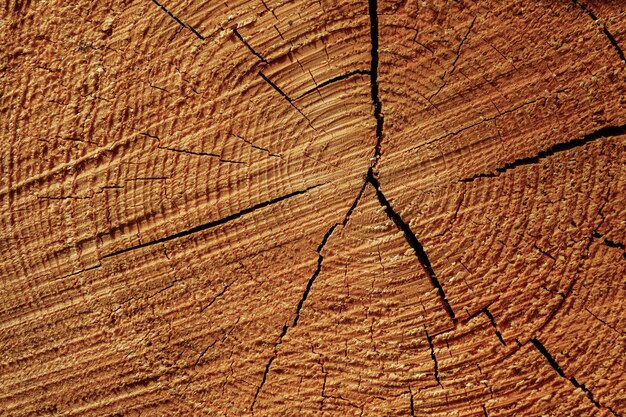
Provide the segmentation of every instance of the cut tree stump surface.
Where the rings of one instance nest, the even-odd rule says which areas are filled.
[[[625,416],[626,409],[626,3],[620,0],[496,1],[257,1],[127,0],[115,2],[5,0],[0,16],[0,144],[0,275],[0,416]]]

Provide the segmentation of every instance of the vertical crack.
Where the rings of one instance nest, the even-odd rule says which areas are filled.
[[[432,285],[436,288],[441,301],[447,313],[456,326],[457,320],[455,314],[446,296],[442,286],[437,277],[433,269],[430,261],[422,245],[409,226],[393,208],[381,190],[379,182],[374,173],[372,167],[368,172],[368,180],[375,189],[379,202],[385,209],[389,217],[393,220],[395,224],[404,234],[405,238],[414,251],[429,278]]]
[[[425,333],[429,344],[431,355],[431,357],[434,363],[434,377],[437,382],[441,387],[442,385],[440,381],[439,374],[438,362],[435,354],[433,341],[427,330],[425,328]]]
[[[378,10],[377,0],[369,0],[368,7],[370,19],[371,51],[371,69],[370,67],[371,93],[372,100],[374,107],[374,116],[376,120],[376,143],[372,168],[375,168],[381,155],[381,145],[383,138],[383,132],[384,116],[382,112],[382,104],[379,97],[378,75],[379,57],[379,32],[377,8]]]

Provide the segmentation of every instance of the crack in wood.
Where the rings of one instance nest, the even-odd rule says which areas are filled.
[[[593,393],[583,384],[578,382],[574,376],[567,378],[565,373],[561,367],[554,358],[540,341],[535,337],[531,338],[532,343],[535,347],[545,358],[551,366],[557,373],[561,377],[570,381],[573,386],[582,390],[593,404],[595,407],[600,408],[604,407],[615,416],[622,417],[618,414],[612,408],[608,406],[604,406],[598,401],[594,397]]]
[[[383,134],[384,116],[382,112],[382,104],[379,95],[378,75],[379,57],[379,37],[378,14],[377,12],[378,8],[377,0],[369,0],[368,5],[370,20],[371,54],[371,68],[369,72],[371,84],[371,95],[374,108],[374,116],[376,120],[376,143],[374,151],[374,159],[371,167],[375,169],[381,156],[381,146],[383,139]]]
[[[257,72],[261,78],[267,83],[287,101],[292,107],[306,119],[310,127],[315,130],[309,118],[293,103],[293,99],[290,97],[279,87],[261,71]]]
[[[205,37],[200,34],[195,28],[190,25],[183,22],[169,10],[166,8],[161,4],[155,0],[152,0],[153,4],[154,3],[160,8],[164,11],[174,20],[183,27],[189,30],[201,40],[205,40]]]
[[[236,27],[233,27],[232,30],[234,34],[246,47],[249,51],[265,64],[269,64],[267,60],[254,49],[243,37],[238,31]]]
[[[424,330],[429,345],[431,357],[434,364],[434,377],[438,384],[438,385],[442,386],[439,376],[439,368],[437,359],[434,348],[434,344],[432,338],[429,334],[426,328]]]
[[[369,75],[371,71],[365,70],[355,70],[344,74],[340,75],[327,80],[306,91],[298,96],[295,100],[300,99],[324,87],[339,81],[344,80],[351,77],[359,75]]]
[[[536,164],[545,159],[559,153],[581,147],[599,139],[612,137],[626,134],[626,125],[620,125],[618,126],[609,126],[601,128],[593,132],[578,138],[572,139],[568,141],[555,144],[546,149],[540,151],[534,156],[524,157],[508,163],[495,169],[496,173],[481,173],[459,180],[461,182],[472,182],[477,179],[482,178],[489,178],[496,177],[505,172],[523,166]]]
[[[272,205],[291,198],[297,196],[305,194],[314,189],[325,184],[318,184],[302,190],[297,191],[269,200],[257,204],[225,217],[172,234],[164,237],[123,249],[105,255],[100,259],[110,258],[128,252],[177,239],[199,232],[230,222],[255,211]]]
[[[483,310],[483,311],[490,321],[491,325],[495,329],[495,333],[498,338],[502,344],[506,346],[506,343],[503,338],[502,335],[498,329],[493,316],[490,312],[486,306]]]
[[[604,23],[601,28],[603,32],[618,55],[622,62],[626,62],[626,58],[623,51],[612,34],[608,29]],[[592,10],[578,0],[572,0],[572,3],[578,7],[584,12],[597,24],[600,20],[593,12]]]
[[[371,168],[368,173],[368,180],[375,190],[378,199],[380,203],[385,209],[388,215],[399,229],[404,233],[405,238],[415,253],[425,271],[432,285],[436,289],[445,310],[455,326],[457,323],[457,318],[446,296],[442,286],[433,269],[430,261],[421,243],[413,232],[410,227],[393,208],[382,191],[380,189],[380,185],[378,180],[375,176]]]

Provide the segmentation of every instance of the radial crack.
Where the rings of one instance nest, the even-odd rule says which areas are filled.
[[[161,4],[155,0],[152,0],[153,4],[154,3],[164,11],[173,19],[183,27],[186,28],[194,33],[199,39],[204,40],[205,40],[205,37],[200,34],[197,30],[190,25],[187,24],[183,22],[176,16],[170,11]]]
[[[168,236],[113,252],[103,256],[102,259],[111,257],[134,250],[151,246],[180,238],[218,226],[239,218],[260,209],[280,202],[299,195],[305,194],[311,190],[321,186],[322,184],[318,184],[305,189],[297,191],[269,200],[257,204],[253,206],[232,214],[223,218],[212,221]]]
[[[375,168],[381,155],[381,146],[383,138],[383,134],[384,116],[382,112],[382,104],[379,95],[378,75],[379,57],[379,33],[377,8],[377,0],[369,0],[368,5],[370,20],[371,52],[371,68],[369,72],[371,83],[371,95],[374,108],[374,116],[376,120],[376,141],[373,164],[370,167]]]
[[[251,45],[244,39],[242,35],[238,32],[236,27],[235,26],[232,30],[235,35],[247,48],[250,52],[263,62],[263,63],[268,64],[268,62],[266,59],[253,49]]]
[[[439,371],[438,362],[435,354],[433,341],[427,330],[425,328],[425,332],[430,349],[431,357],[434,363],[434,377],[440,387],[442,385],[440,381],[439,375]]]
[[[537,155],[518,159],[494,170],[498,173],[502,173],[516,168],[522,166],[536,164],[543,160],[556,154],[583,146],[598,139],[617,136],[626,134],[626,125],[610,126],[599,129],[582,137],[569,140],[569,141],[558,143],[544,150],[540,151]],[[478,178],[493,177],[499,176],[495,173],[481,173],[459,180],[461,182],[471,182]]]
[[[575,377],[567,378],[563,370],[553,357],[548,351],[545,347],[537,338],[533,337],[531,341],[536,348],[546,359],[551,366],[557,373],[557,374],[563,378],[568,379],[573,386],[582,390],[593,404],[598,408],[604,407],[598,401],[594,399],[592,392],[583,384],[579,383]],[[605,406],[613,415],[619,416],[611,407]]]
[[[294,104],[292,99],[270,79],[266,76],[263,72],[259,71],[259,74],[263,80],[267,83],[285,99],[288,103],[306,119],[310,127],[314,129],[309,118]]]
[[[249,410],[253,411],[255,405],[258,397],[263,388],[272,364],[274,360],[278,355],[278,351],[284,337],[287,333],[289,329],[297,326],[300,316],[301,311],[306,301],[315,281],[321,272],[324,259],[322,252],[336,228],[341,224],[342,227],[345,227],[352,213],[358,204],[369,180],[365,179],[364,183],[341,223],[334,223],[326,232],[316,250],[318,254],[317,266],[315,271],[309,279],[296,308],[294,318],[291,324],[284,324],[281,332],[274,346],[274,352],[267,362],[263,377],[261,382],[257,389]]]
[[[603,32],[617,53],[622,62],[626,61],[626,59],[623,51],[620,47],[615,38],[607,28],[605,24],[603,24],[602,27]],[[600,19],[586,6],[582,4],[577,0],[572,0],[572,3],[578,7],[588,15],[593,21],[597,23]]]
[[[493,316],[486,307],[485,309],[484,307],[483,311],[490,321],[492,326],[495,330],[495,333],[498,338],[502,344],[506,346],[506,343],[503,338],[497,327]]]
[[[338,225],[338,223],[334,223],[325,234],[321,242],[318,246],[316,250],[318,254],[317,266],[315,271],[309,279],[296,308],[294,318],[291,325],[285,324],[274,346],[274,353],[268,360],[261,383],[258,387],[249,410],[253,411],[258,397],[265,383],[273,361],[277,357],[279,348],[285,335],[286,335],[289,329],[297,326],[300,317],[300,313],[314,283],[321,271],[324,257],[321,253],[328,240]]]
[[[379,182],[371,168],[368,172],[368,180],[375,189],[377,197],[380,203],[385,209],[388,215],[399,229],[404,233],[405,238],[413,250],[429,278],[432,285],[436,288],[441,301],[447,313],[455,325],[457,321],[455,314],[433,269],[430,261],[422,245],[409,226],[393,208],[381,190]]]

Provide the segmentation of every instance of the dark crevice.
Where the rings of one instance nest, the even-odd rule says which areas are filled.
[[[614,37],[608,29],[604,23],[602,27],[603,32],[617,53],[622,62],[625,62],[626,60],[624,53]],[[586,6],[582,4],[577,0],[572,0],[573,5],[574,4],[586,13],[595,22],[599,21],[598,17]]]
[[[431,353],[431,357],[434,363],[434,377],[437,382],[440,386],[442,385],[440,381],[439,374],[438,362],[435,354],[433,341],[427,330],[425,328],[425,333],[428,341]]]
[[[411,417],[416,417],[415,411],[414,396],[411,388],[409,384],[410,403],[410,407]]]
[[[446,311],[456,326],[457,320],[455,314],[446,296],[442,286],[437,277],[433,269],[430,261],[422,245],[412,231],[409,226],[393,208],[381,190],[379,182],[374,173],[372,167],[368,172],[368,180],[375,189],[377,197],[380,203],[385,209],[389,217],[393,220],[395,224],[404,234],[407,241],[414,251],[430,280],[432,285],[436,288],[439,296]]]
[[[321,271],[324,257],[321,253],[328,240],[334,231],[337,226],[337,223],[334,223],[329,229],[324,236],[322,241],[319,245],[317,249],[318,256],[317,267],[313,274],[309,280],[300,300],[297,307],[293,322],[291,327],[295,327],[299,321],[300,315],[301,310],[303,306],[316,279]]]
[[[346,226],[354,210],[358,204],[362,196],[369,181],[368,181],[367,177],[366,177],[360,190],[355,199],[353,203],[347,212],[342,222],[342,226]]]
[[[502,173],[516,168],[522,166],[536,164],[545,159],[558,153],[574,149],[585,145],[598,139],[617,136],[626,134],[626,124],[619,126],[612,126],[604,127],[582,137],[559,143],[539,152],[536,156],[521,158],[509,163],[495,169],[498,173]],[[499,174],[494,173],[483,173],[476,174],[471,177],[461,179],[460,182],[471,182],[478,178],[491,177],[495,177]]]
[[[593,404],[598,408],[601,408],[602,406],[594,397],[590,390],[583,384],[579,383],[575,377],[567,378],[563,370],[553,357],[548,351],[542,343],[536,338],[532,338],[531,341],[540,353],[545,357],[548,362],[557,373],[561,377],[570,381],[573,386],[582,390]],[[614,415],[619,416],[613,409],[609,407],[605,407]]]
[[[263,72],[259,71],[259,74],[264,81],[266,82],[276,91],[291,104],[292,104],[292,99],[285,93],[271,80],[266,76]]]
[[[490,320],[491,324],[495,330],[495,333],[498,338],[502,344],[506,346],[506,343],[503,338],[499,330],[498,329],[493,316],[487,308],[484,308],[483,311],[488,318]]]
[[[197,30],[190,25],[187,24],[183,22],[176,16],[161,4],[155,0],[152,0],[153,4],[154,3],[160,8],[164,11],[173,19],[183,27],[186,28],[195,34],[199,39],[204,40],[205,40],[205,37],[200,34]]]
[[[165,237],[116,251],[103,256],[102,259],[111,257],[138,249],[147,247],[183,237],[212,228],[224,224],[260,209],[280,202],[296,196],[305,194],[311,190],[321,186],[322,184],[318,184],[303,190],[296,191],[255,205],[220,219],[215,220]]]
[[[252,47],[242,36],[237,30],[235,26],[232,30],[236,37],[246,46],[249,51],[265,64],[268,64],[268,62],[265,58],[255,51]]]
[[[261,383],[257,389],[249,410],[253,411],[255,405],[258,397],[265,383],[272,363],[278,354],[278,351],[284,337],[290,328],[297,326],[300,317],[300,313],[305,302],[315,281],[322,269],[322,265],[324,257],[321,253],[328,240],[338,225],[338,223],[334,223],[325,234],[321,242],[318,246],[316,250],[318,254],[317,266],[316,269],[308,281],[306,286],[296,308],[296,311],[291,325],[284,324],[281,332],[274,346],[274,354],[269,358]]]
[[[250,411],[252,412],[253,410],[261,390],[263,387],[265,383],[272,363],[276,356],[277,355],[272,355],[269,359],[266,365],[262,379],[261,384],[258,386],[251,404]],[[285,324],[284,329],[287,328]]]
[[[327,80],[317,85],[313,88],[306,91],[297,97],[295,100],[297,100],[322,88],[333,83],[352,77],[356,75],[368,75],[371,73],[366,70],[356,70]]]
[[[374,156],[374,160],[371,166],[375,168],[381,155],[381,146],[383,138],[383,132],[384,116],[382,112],[382,104],[379,97],[378,72],[379,60],[379,33],[377,8],[377,0],[369,0],[368,7],[370,19],[371,51],[371,68],[369,72],[371,81],[371,95],[374,108],[374,116],[376,120],[376,142]]]
[[[306,119],[310,127],[314,129],[309,118],[297,107],[295,105],[290,97],[262,72],[259,70],[259,74],[263,80],[267,83],[276,91],[299,113]]]
[[[566,378],[565,374],[562,369],[551,355],[543,345],[539,341],[537,338],[532,338],[531,341],[533,344],[546,359],[549,363],[561,377]]]
[[[482,408],[484,417],[488,417],[488,416],[487,410],[485,404],[482,404]]]
[[[605,245],[611,248],[619,249],[622,251],[622,255],[625,259],[626,257],[626,247],[623,243],[616,242],[607,238],[604,238],[604,235],[596,231],[593,232],[593,237],[597,239],[603,239],[602,242]]]

